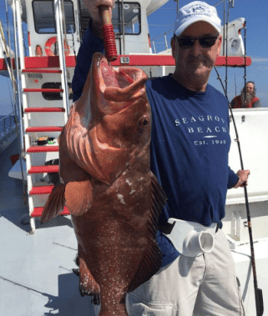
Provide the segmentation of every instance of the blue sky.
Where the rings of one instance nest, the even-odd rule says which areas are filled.
[[[246,72],[247,76],[247,80],[254,80],[257,90],[257,95],[261,100],[264,105],[268,106],[268,33],[267,28],[268,24],[267,20],[268,12],[268,0],[235,0],[235,7],[230,9],[230,14],[229,19],[230,21],[243,16],[247,22],[247,43],[246,47],[247,55],[252,58],[252,65],[247,68]],[[149,26],[151,39],[173,28],[173,23],[176,17],[177,3],[173,0],[169,0],[161,9],[149,16]],[[244,84],[244,69],[236,68],[228,68],[228,94],[230,101],[235,95],[235,84],[238,95]],[[1,89],[0,98],[0,115],[8,114],[10,110],[9,102],[11,90],[6,79],[0,77],[0,85]],[[0,0],[0,18],[4,25],[6,21],[5,8],[5,0]],[[222,92],[221,86],[214,71],[212,71],[210,83]],[[223,21],[224,3],[217,5],[218,15]],[[222,80],[225,80],[225,68],[219,69]],[[207,0],[206,2],[211,5],[215,5],[221,1]],[[180,7],[190,2],[187,0],[179,0]],[[226,8],[228,8],[228,3],[226,0]]]
[[[268,106],[268,21],[268,0],[235,0],[235,6],[230,11],[229,22],[240,17],[244,17],[246,20],[247,29],[246,34],[246,49],[247,55],[251,57],[253,63],[246,70],[247,80],[251,80],[255,82],[257,90],[257,94],[264,105]],[[173,27],[173,21],[175,20],[177,11],[177,3],[173,0],[169,0],[161,9],[149,16],[149,23],[151,38],[155,37],[162,33],[167,31]],[[237,93],[239,94],[244,84],[244,68],[228,68],[228,96],[230,100],[235,96],[235,81]],[[210,83],[222,92],[221,86],[214,71],[213,71],[210,78]],[[219,16],[223,22],[224,7],[224,3],[223,3],[216,6]],[[184,6],[191,1],[186,0],[179,0],[179,7]],[[215,5],[221,1],[214,0],[207,0],[206,2],[211,5]],[[223,80],[225,80],[225,69],[218,69]],[[228,7],[228,3],[226,0],[226,12]],[[163,27],[155,26],[161,24]],[[161,28],[163,32],[159,32]],[[242,31],[242,36],[245,34]]]

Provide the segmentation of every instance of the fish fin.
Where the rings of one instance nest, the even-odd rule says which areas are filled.
[[[80,282],[79,286],[80,292],[82,296],[87,295],[91,295],[96,296],[100,295],[100,287],[92,275],[87,265],[85,258],[85,254],[80,245],[78,245],[79,271]]]
[[[80,216],[87,212],[88,210],[91,206],[93,199],[93,190],[92,185],[90,179],[86,179],[88,180],[80,181],[73,181],[69,182],[66,184],[65,193],[66,204],[68,209],[72,215],[79,216]]]
[[[152,202],[151,211],[151,215],[150,219],[148,223],[148,233],[149,235],[147,248],[145,249],[143,257],[141,261],[138,269],[133,279],[128,288],[128,292],[135,290],[138,286],[149,280],[160,268],[162,255],[160,250],[155,239],[158,226],[158,219],[167,200],[166,194],[163,190],[154,174],[151,171],[151,196]]]
[[[52,191],[47,200],[42,213],[41,219],[41,223],[43,223],[50,220],[55,217],[56,217],[63,211],[65,203],[64,193],[65,189],[65,185],[59,182],[53,187]]]

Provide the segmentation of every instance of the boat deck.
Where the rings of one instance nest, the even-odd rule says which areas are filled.
[[[28,209],[24,203],[22,185],[21,180],[8,177],[8,172],[12,166],[9,156],[18,153],[18,139],[0,155],[0,241],[0,315],[11,316],[39,316],[43,315],[80,316],[94,316],[98,314],[99,307],[91,304],[91,297],[81,297],[78,289],[79,279],[71,270],[77,267],[74,262],[77,250],[77,245],[70,216],[56,218],[45,224],[41,225],[39,219],[36,220],[36,231],[34,235],[29,234],[30,228],[29,224]],[[241,282],[241,293],[248,316],[256,316],[255,307],[249,243],[238,245],[233,253],[236,264],[237,274]],[[268,239],[260,239],[254,243],[258,281],[258,287],[263,290],[264,304],[268,301],[268,275],[267,271],[268,261]],[[264,316],[268,314],[267,308],[265,308]]]
[[[22,181],[8,177],[8,172],[12,165],[9,156],[18,153],[18,141],[16,141],[0,155],[0,229],[1,233],[0,240],[0,315],[13,316],[67,315],[94,316],[94,308],[91,304],[91,297],[81,297],[78,289],[79,283],[79,278],[72,273],[72,268],[77,268],[74,261],[77,250],[77,245],[70,217],[59,217],[41,226],[37,218],[36,223],[37,229],[34,235],[29,234],[30,228],[28,214],[28,208],[24,204],[22,185]]]

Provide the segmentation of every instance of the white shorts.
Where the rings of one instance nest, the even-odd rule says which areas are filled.
[[[127,295],[127,309],[129,316],[230,316],[245,315],[242,301],[240,293],[239,283],[236,277],[234,263],[228,241],[220,228],[215,236],[215,247],[211,253],[206,253],[200,256],[192,258],[181,255],[169,265],[163,268],[148,281],[140,286],[134,291]]]

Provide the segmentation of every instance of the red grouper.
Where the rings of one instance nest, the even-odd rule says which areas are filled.
[[[59,139],[60,171],[60,182],[55,186],[46,203],[41,220],[45,222],[60,214],[66,204],[70,212],[78,245],[78,251],[80,290],[83,294],[100,295],[101,307],[100,316],[126,316],[125,298],[127,293],[132,291],[158,271],[161,264],[161,253],[156,242],[156,235],[158,218],[166,201],[166,196],[150,168],[150,152],[151,110],[147,99],[145,85],[147,77],[142,70],[129,67],[117,70],[110,67],[105,57],[101,53],[96,53],[80,99],[72,105],[67,123],[63,129]]]

